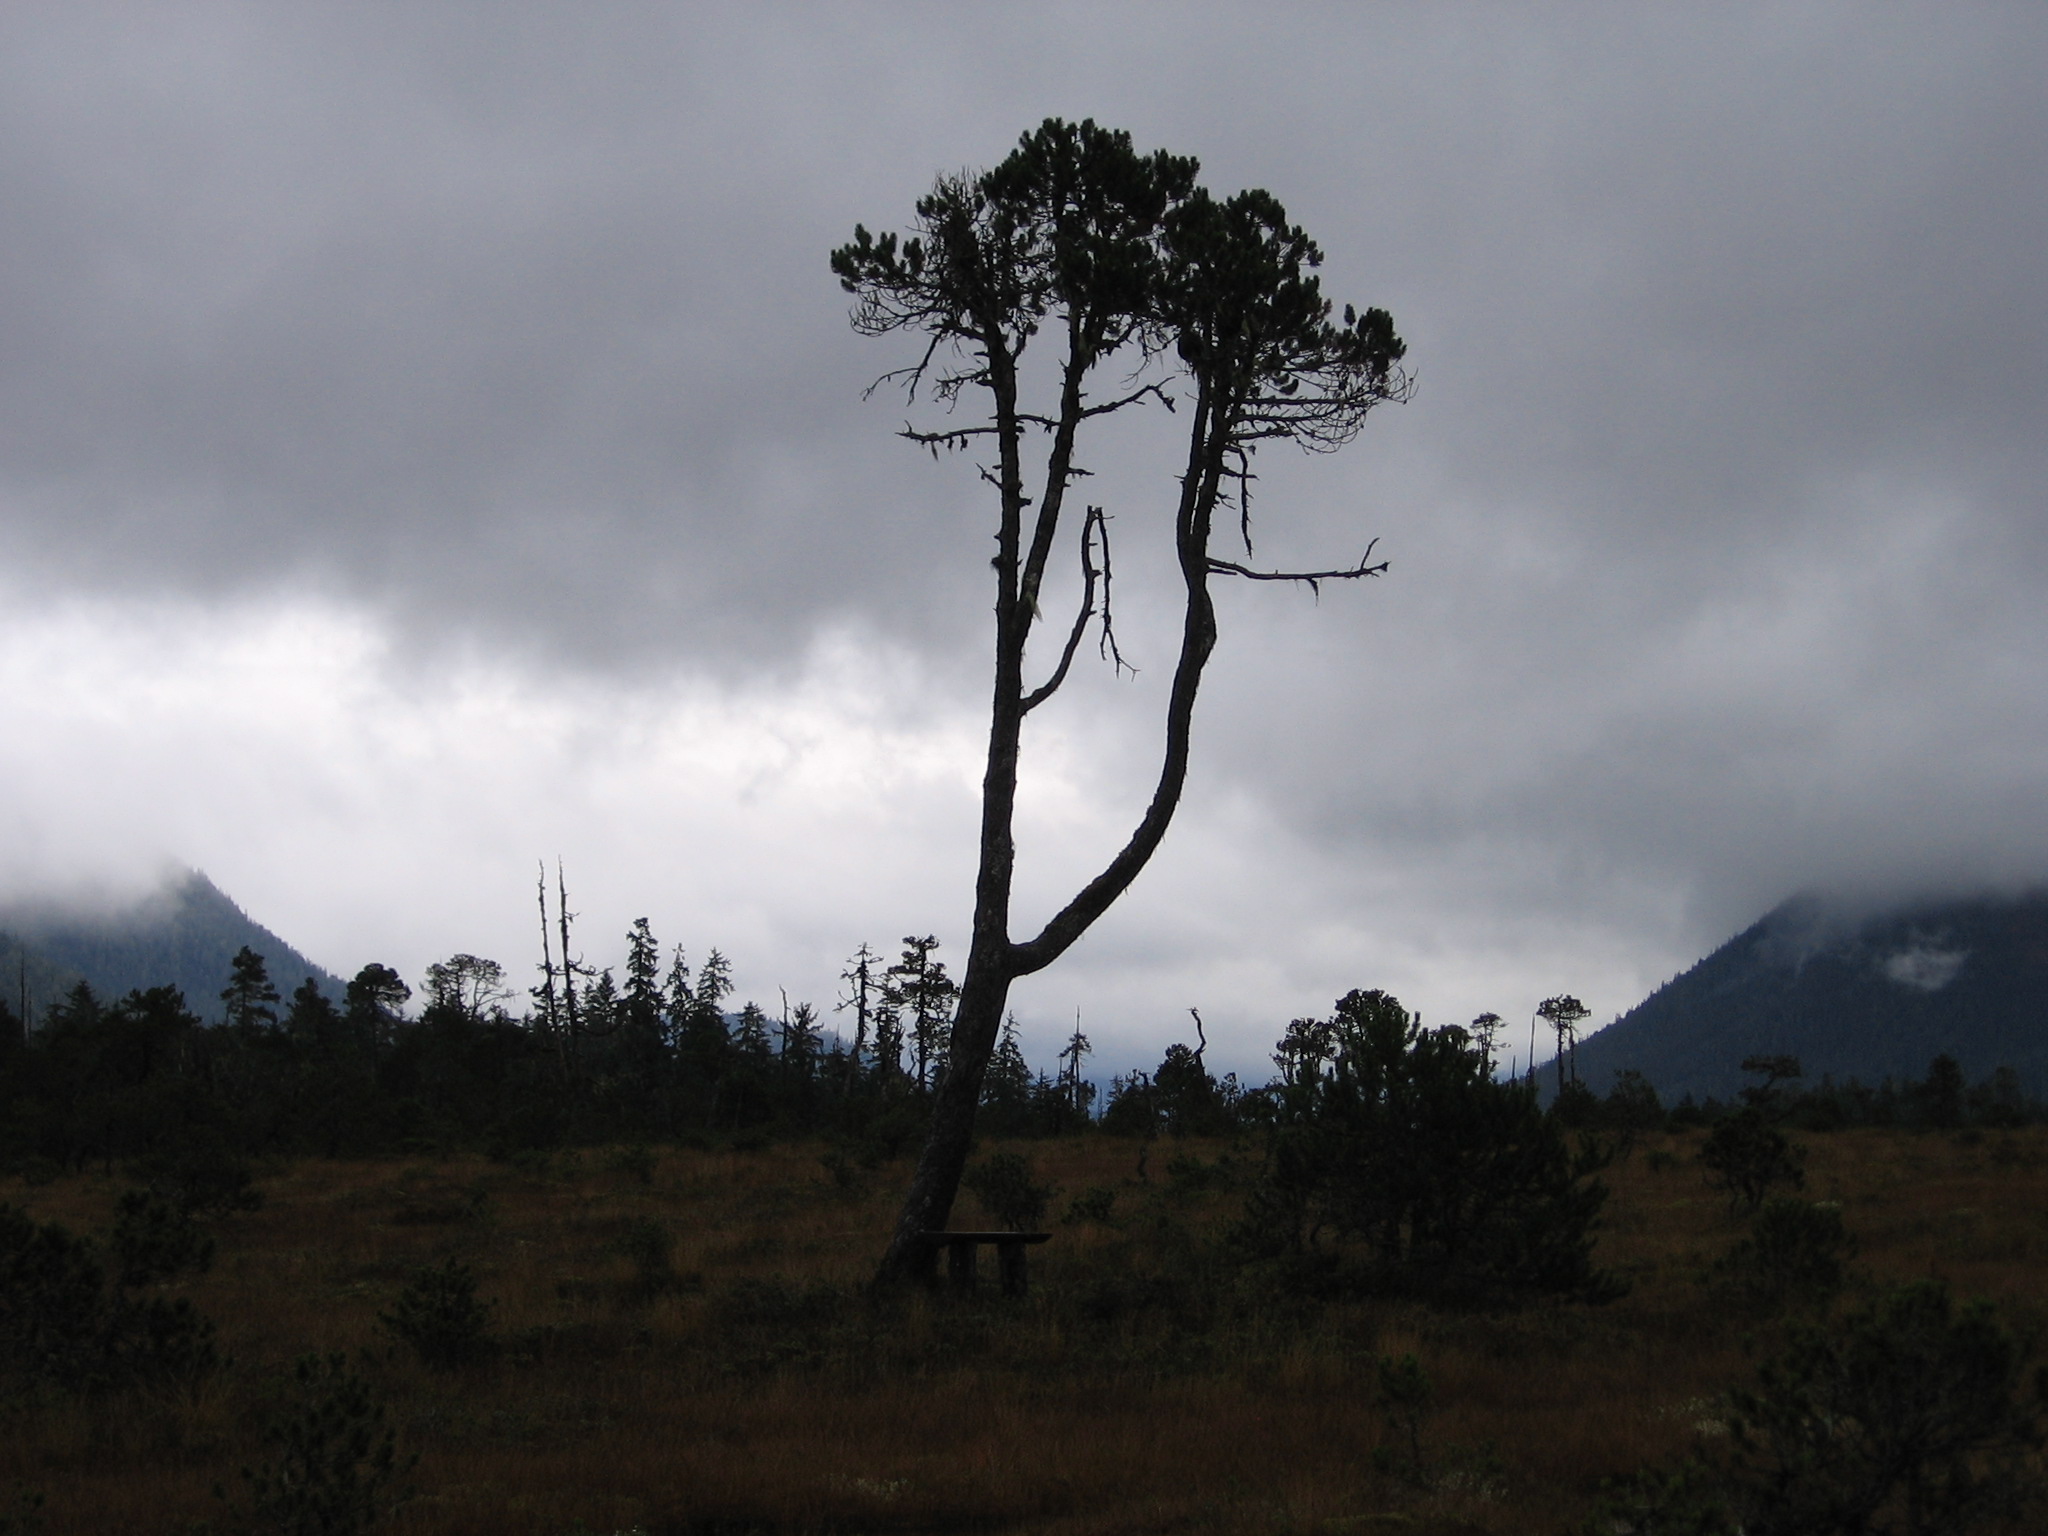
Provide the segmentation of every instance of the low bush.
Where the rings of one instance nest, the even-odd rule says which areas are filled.
[[[395,1435],[367,1382],[349,1370],[344,1356],[304,1357],[295,1364],[287,1403],[263,1435],[272,1458],[260,1467],[242,1471],[250,1502],[244,1528],[271,1536],[359,1536],[401,1505],[409,1495],[402,1485],[415,1460],[398,1457]]]
[[[1709,1282],[1731,1300],[1755,1310],[1772,1313],[1790,1306],[1823,1307],[1843,1288],[1856,1244],[1845,1228],[1839,1206],[1779,1196],[1768,1200],[1754,1216],[1749,1235],[1736,1244],[1713,1268]]]
[[[139,1385],[190,1386],[217,1371],[221,1365],[213,1323],[183,1298],[137,1297],[111,1285],[95,1246],[57,1224],[37,1224],[16,1208],[0,1205],[0,1373],[26,1383],[95,1393]]]
[[[467,1266],[451,1258],[442,1267],[420,1269],[399,1297],[391,1313],[379,1313],[379,1321],[388,1332],[412,1349],[420,1362],[431,1369],[448,1370],[481,1363],[495,1354],[496,1342],[489,1331],[493,1303],[478,1300],[476,1276]]]
[[[633,1265],[633,1275],[628,1284],[629,1299],[645,1301],[678,1288],[684,1283],[673,1267],[674,1235],[664,1224],[651,1218],[641,1218],[629,1222],[616,1241],[617,1250]]]
[[[1055,1190],[1036,1181],[1028,1158],[1013,1152],[995,1152],[968,1170],[961,1181],[964,1187],[975,1196],[989,1216],[1008,1230],[1026,1230],[1039,1225]]]
[[[1070,1199],[1060,1218],[1061,1225],[1077,1225],[1083,1223],[1110,1225],[1114,1223],[1114,1213],[1118,1192],[1110,1186],[1092,1186]]]
[[[204,1273],[211,1265],[215,1249],[214,1239],[201,1228],[189,1208],[153,1190],[134,1190],[123,1193],[117,1204],[117,1218],[109,1238],[116,1286],[137,1288],[160,1284],[188,1271]]]
[[[1699,1160],[1708,1171],[1708,1184],[1728,1194],[1732,1211],[1755,1212],[1774,1188],[1784,1184],[1796,1189],[1804,1186],[1803,1151],[1795,1146],[1753,1105],[1716,1123],[1699,1153]]]
[[[2022,1379],[2028,1351],[1983,1302],[1956,1308],[1944,1284],[1928,1281],[1897,1288],[1867,1308],[1828,1324],[1800,1328],[1783,1354],[1761,1366],[1755,1387],[1729,1394],[1727,1449],[1676,1468],[1649,1469],[1615,1484],[1583,1531],[1600,1536],[1961,1536],[1977,1530],[2038,1528],[2021,1524],[2040,1504],[2040,1393]]]
[[[248,1161],[223,1145],[200,1144],[171,1153],[159,1154],[143,1159],[137,1170],[146,1180],[149,1190],[190,1215],[220,1215],[261,1209],[262,1193],[255,1187],[253,1173]]]
[[[613,1149],[604,1160],[607,1169],[641,1185],[651,1185],[658,1163],[657,1156],[650,1148],[640,1142]]]

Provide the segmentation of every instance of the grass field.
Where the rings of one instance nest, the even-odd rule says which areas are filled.
[[[1087,1190],[1113,1190],[1108,1221],[1061,1222],[1034,1256],[1032,1296],[871,1303],[861,1291],[908,1167],[829,1168],[818,1146],[572,1153],[515,1167],[466,1156],[408,1162],[299,1162],[259,1170],[263,1207],[214,1222],[220,1250],[210,1272],[172,1286],[217,1322],[230,1366],[195,1393],[21,1398],[0,1410],[0,1483],[42,1492],[47,1536],[166,1531],[225,1518],[264,1449],[295,1357],[341,1351],[374,1386],[412,1468],[413,1498],[382,1528],[419,1536],[564,1536],[589,1533],[999,1531],[1095,1536],[1126,1532],[1560,1533],[1578,1527],[1604,1477],[1678,1455],[1717,1429],[1718,1394],[1749,1380],[1780,1325],[1730,1311],[1699,1277],[1744,1231],[1692,1162],[1698,1136],[1648,1137],[1614,1169],[1598,1260],[1632,1284],[1619,1302],[1466,1315],[1407,1302],[1287,1303],[1212,1256],[1256,1155],[1222,1145],[1089,1138],[1017,1145],[1059,1190],[1054,1213]],[[1840,1202],[1866,1284],[1939,1275],[2033,1337],[2048,1323],[2048,1130],[1949,1135],[1867,1130],[1808,1136],[1808,1197]],[[470,1266],[493,1307],[494,1359],[451,1371],[428,1371],[378,1323],[419,1269],[452,1259]],[[0,1199],[87,1233],[107,1228],[124,1179],[92,1175],[33,1186],[0,1183]],[[1377,1361],[1413,1353],[1433,1388],[1417,1467],[1378,1403]]]

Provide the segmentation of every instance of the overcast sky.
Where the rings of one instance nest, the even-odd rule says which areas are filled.
[[[1285,1020],[1377,985],[1442,1023],[1572,990],[1604,1021],[1797,888],[1899,893],[2048,879],[2048,301],[2048,12],[2038,6],[526,5],[9,4],[0,35],[0,883],[18,889],[128,889],[168,862],[202,867],[254,915],[335,971],[476,952],[531,966],[535,860],[563,858],[591,959],[616,961],[633,916],[692,956],[724,948],[744,995],[829,1003],[852,948],[933,931],[958,965],[966,938],[987,667],[991,506],[968,461],[934,464],[894,438],[904,402],[863,388],[907,351],[853,335],[825,256],[853,227],[900,228],[936,173],[991,164],[1043,116],[1092,117],[1199,160],[1212,188],[1268,187],[1325,247],[1328,293],[1393,312],[1419,385],[1340,455],[1261,463],[1261,558],[1334,564],[1377,537],[1390,574],[1352,589],[1227,588],[1186,805],[1162,855],[1090,938],[1013,998],[1036,1060],[1080,1010],[1104,1067],[1151,1062],[1200,1007],[1222,1063],[1255,1073]],[[1050,909],[1122,840],[1149,784],[1175,623],[1159,547],[1172,461],[1141,431],[1092,459],[1116,522],[1122,636],[1136,678],[1093,671],[1032,723],[1019,926]]]

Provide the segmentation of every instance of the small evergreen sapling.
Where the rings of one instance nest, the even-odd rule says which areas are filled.
[[[2040,1510],[2041,1391],[2023,1380],[2028,1351],[1983,1302],[1957,1307],[1940,1281],[1896,1288],[1874,1305],[1832,1322],[1799,1328],[1783,1354],[1761,1366],[1755,1387],[1731,1394],[1727,1448],[1671,1468],[1647,1468],[1610,1486],[1583,1536],[1961,1536],[1973,1531],[2039,1529],[2026,1518]]]
[[[392,1311],[378,1315],[386,1330],[411,1347],[423,1365],[435,1370],[449,1370],[483,1362],[495,1352],[496,1341],[490,1335],[490,1317],[495,1303],[477,1299],[475,1274],[467,1266],[452,1258],[443,1267],[421,1269],[399,1297]]]
[[[1428,1375],[1413,1353],[1397,1357],[1381,1356],[1377,1363],[1377,1405],[1384,1420],[1385,1434],[1373,1457],[1377,1469],[1395,1474],[1419,1486],[1427,1486],[1429,1478],[1422,1445],[1422,1427],[1434,1405],[1434,1389]]]
[[[251,1501],[249,1528],[275,1536],[360,1536],[408,1498],[401,1482],[418,1459],[398,1457],[395,1436],[367,1382],[350,1371],[342,1354],[300,1358],[293,1370],[293,1401],[263,1435],[272,1458],[259,1468],[242,1471]]]

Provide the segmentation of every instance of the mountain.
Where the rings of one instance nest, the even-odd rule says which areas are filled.
[[[2048,890],[2015,897],[1980,897],[1860,913],[1812,896],[1789,900],[1578,1046],[1578,1076],[1597,1093],[1606,1093],[1620,1069],[1642,1071],[1669,1105],[1684,1096],[1730,1098],[1746,1080],[1738,1065],[1746,1055],[1787,1054],[1801,1058],[1808,1083],[1827,1075],[1875,1085],[1885,1077],[1921,1079],[1935,1054],[1949,1053],[1973,1083],[2008,1065],[2034,1095],[2048,1094]]]
[[[193,1012],[209,1022],[220,1017],[219,993],[228,983],[233,955],[244,945],[264,956],[272,982],[285,998],[308,975],[338,1001],[344,985],[245,913],[202,873],[191,870],[128,905],[100,912],[40,900],[0,903],[0,994],[17,1010],[24,979],[31,1013],[37,1015],[80,978],[104,1000],[135,989],[167,984],[180,988]]]

